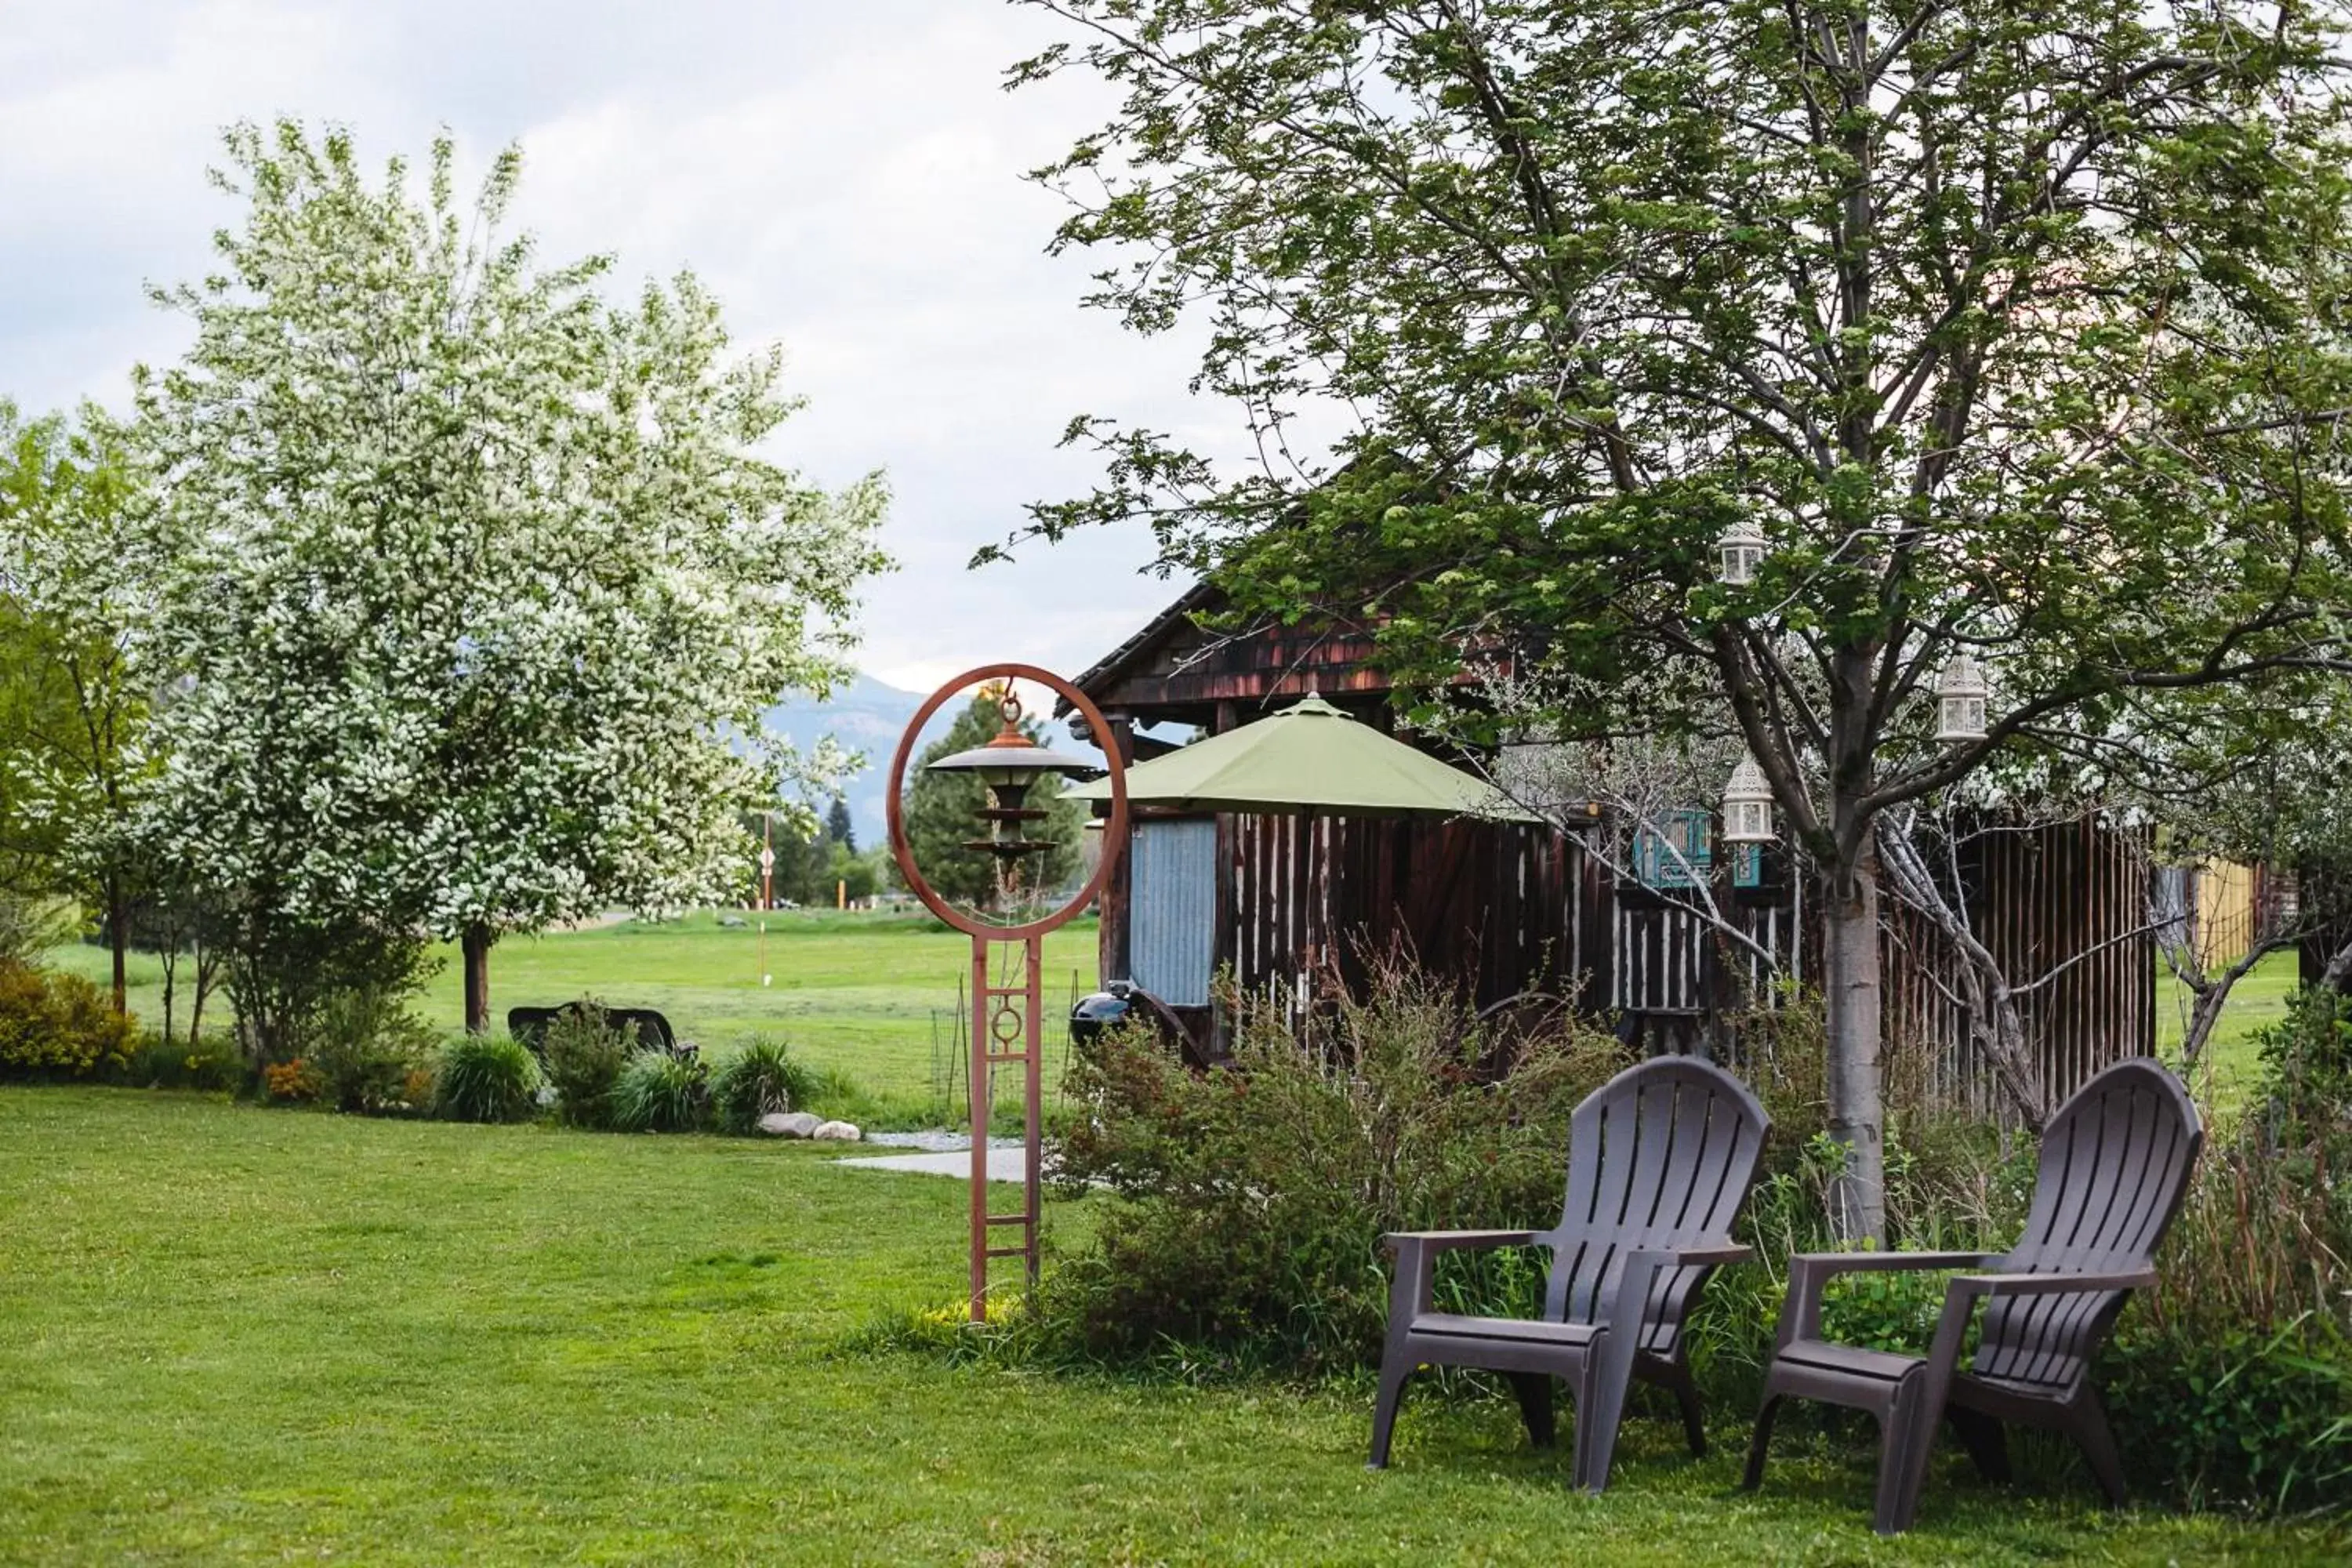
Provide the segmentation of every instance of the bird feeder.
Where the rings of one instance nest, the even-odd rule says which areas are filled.
[[[1731,523],[1720,537],[1720,582],[1729,586],[1744,586],[1753,583],[1765,554],[1767,541],[1759,527],[1753,520],[1743,517]]]
[[[1966,653],[1957,653],[1946,665],[1937,682],[1938,719],[1936,739],[1940,743],[1958,743],[1983,740],[1987,734],[1987,712],[1989,685],[1982,668]]]
[[[970,670],[941,686],[919,707],[901,735],[889,772],[886,801],[890,845],[906,886],[936,917],[972,937],[969,1074],[971,1128],[970,1159],[969,1304],[971,1321],[986,1321],[991,1260],[1020,1258],[1033,1291],[1039,1274],[1042,1198],[1044,939],[1094,901],[1119,858],[1127,830],[1126,764],[1114,746],[1098,764],[1039,748],[1019,729],[1022,709],[1011,688],[1014,679],[1039,682],[1070,703],[1093,736],[1111,733],[1097,707],[1070,683],[1035,666],[1007,662]],[[1083,887],[1057,910],[1025,910],[1024,922],[1013,925],[942,897],[921,873],[908,838],[903,790],[910,756],[929,719],[950,699],[982,681],[995,681],[1002,719],[1000,732],[988,742],[929,764],[940,772],[974,773],[988,792],[979,815],[989,834],[967,846],[995,859],[1000,905],[1006,900],[1013,868],[1051,844],[1026,837],[1022,826],[1047,815],[1026,805],[1027,791],[1045,773],[1083,774],[1108,769],[1109,810],[1102,853]],[[1007,1213],[992,1207],[990,1126],[998,1073],[1019,1073],[1023,1106],[1022,1205]]]
[[[1744,754],[1727,782],[1723,799],[1724,842],[1734,845],[1760,845],[1773,842],[1775,835],[1772,824],[1772,792],[1768,780],[1752,754]]]
[[[987,804],[975,813],[988,827],[987,837],[965,842],[965,849],[992,856],[996,861],[996,885],[1001,901],[1009,901],[1022,858],[1055,848],[1052,840],[1029,838],[1023,831],[1023,824],[1044,820],[1049,812],[1025,805],[1026,795],[1044,774],[1087,775],[1098,770],[1095,763],[1040,747],[1020,730],[1023,705],[1008,687],[1000,698],[1001,728],[998,734],[983,745],[950,754],[929,764],[929,771],[974,773],[986,789]]]

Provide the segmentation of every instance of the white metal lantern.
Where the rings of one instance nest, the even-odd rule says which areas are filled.
[[[1989,685],[1982,668],[1966,653],[1957,653],[1945,667],[1938,680],[1938,721],[1936,738],[1939,742],[1949,743],[1978,741],[1986,738]]]
[[[1741,518],[1728,526],[1719,539],[1721,557],[1719,578],[1725,584],[1738,586],[1752,584],[1763,559],[1767,542],[1759,525],[1750,519]]]
[[[1731,774],[1723,796],[1724,842],[1735,845],[1760,845],[1774,841],[1771,788],[1753,754],[1745,754]]]

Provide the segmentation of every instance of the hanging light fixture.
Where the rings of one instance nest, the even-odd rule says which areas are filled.
[[[1938,721],[1935,739],[1943,744],[1982,741],[1987,735],[1988,681],[1980,666],[1965,652],[1956,653],[1946,665],[1937,681]]]
[[[1719,581],[1727,585],[1743,586],[1753,583],[1765,553],[1767,541],[1759,525],[1751,519],[1743,517],[1732,522],[1719,538],[1720,556]]]
[[[1759,845],[1773,842],[1775,836],[1772,822],[1772,791],[1753,753],[1744,753],[1729,778],[1723,798],[1724,842],[1734,845]]]

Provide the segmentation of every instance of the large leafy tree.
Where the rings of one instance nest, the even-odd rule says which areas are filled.
[[[1847,1148],[1838,1216],[1852,1236],[1883,1232],[1876,823],[2024,750],[2069,756],[2131,741],[2142,700],[2336,659],[2347,563],[2340,415],[2352,402],[2345,330],[2347,180],[2338,10],[2326,4],[1736,4],[1519,0],[1040,0],[1072,36],[1015,71],[1023,81],[1083,69],[1125,89],[1116,117],[1043,174],[1077,204],[1058,242],[1106,254],[1095,299],[1142,331],[1205,323],[1199,385],[1244,405],[1264,461],[1238,473],[1154,432],[1080,420],[1109,460],[1097,494],[1037,510],[1040,531],[1148,517],[1171,565],[1217,574],[1246,612],[1294,617],[1338,603],[1385,616],[1385,657],[1410,677],[1454,675],[1467,649],[1507,657],[1527,689],[1562,693],[1516,718],[1564,740],[1725,726],[1756,756],[1824,895],[1831,1129]],[[1960,651],[1993,668],[1996,718],[1981,741],[1934,743],[1933,685]],[[1752,584],[1717,582],[1717,538],[1737,525],[1761,532],[1769,551]]]
[[[162,837],[264,938],[268,930],[423,931],[463,942],[468,1026],[488,1021],[488,952],[496,937],[621,903],[667,907],[726,891],[747,860],[738,811],[774,798],[786,779],[829,788],[833,758],[796,758],[756,722],[782,693],[841,679],[858,584],[886,563],[874,543],[886,497],[877,478],[827,495],[763,455],[793,405],[779,392],[779,355],[731,353],[719,306],[689,274],[616,308],[598,293],[606,258],[546,268],[503,226],[521,159],[502,153],[470,207],[457,199],[446,140],[415,171],[398,160],[372,180],[345,135],[282,123],[230,130],[223,185],[247,201],[244,225],[219,236],[216,274],[160,297],[193,320],[196,340],[181,364],[138,379],[139,441],[161,505],[191,542],[165,576],[163,628],[189,687],[160,720],[170,754],[157,812]]]

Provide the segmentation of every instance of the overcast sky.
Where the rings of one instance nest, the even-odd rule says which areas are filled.
[[[536,5],[489,0],[0,0],[0,393],[35,413],[89,396],[121,408],[132,363],[170,361],[187,341],[185,321],[147,304],[142,286],[198,277],[213,230],[238,220],[237,205],[205,184],[225,122],[289,114],[350,126],[367,162],[421,148],[445,124],[475,166],[499,145],[519,141],[527,166],[519,214],[551,259],[606,249],[620,258],[618,289],[691,266],[721,299],[739,341],[784,345],[791,385],[810,405],[784,428],[779,456],[826,484],[881,468],[896,492],[887,538],[902,568],[870,591],[862,664],[890,683],[916,689],[982,659],[1024,658],[1074,674],[1134,629],[1180,587],[1137,573],[1149,550],[1141,531],[1027,550],[1014,565],[964,571],[973,547],[1016,526],[1024,502],[1076,493],[1095,473],[1092,458],[1055,450],[1061,427],[1083,411],[1212,437],[1231,416],[1182,394],[1191,362],[1178,342],[1139,341],[1078,304],[1090,262],[1042,254],[1063,205],[1019,176],[1099,121],[1109,101],[1100,85],[1074,79],[1006,95],[1001,70],[1056,37],[1048,19],[995,0],[548,0]]]

